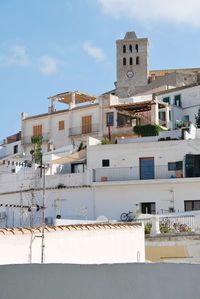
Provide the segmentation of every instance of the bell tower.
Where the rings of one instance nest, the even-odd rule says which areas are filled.
[[[116,93],[116,95],[122,98],[132,96],[136,93],[140,86],[141,87],[147,85],[148,81],[148,38],[137,38],[135,32],[127,32],[124,38],[116,41],[116,47],[117,55],[116,60],[117,70]]]

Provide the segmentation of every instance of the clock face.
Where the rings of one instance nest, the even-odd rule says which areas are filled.
[[[132,71],[128,71],[127,73],[127,77],[130,78],[132,78],[134,74]]]

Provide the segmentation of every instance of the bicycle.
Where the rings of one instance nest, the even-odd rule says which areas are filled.
[[[120,217],[121,221],[126,222],[124,221],[128,222],[134,220],[135,217],[132,211],[127,212],[129,213],[122,213]]]

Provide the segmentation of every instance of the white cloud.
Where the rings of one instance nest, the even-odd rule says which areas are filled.
[[[106,56],[104,52],[101,48],[99,48],[93,45],[92,42],[88,41],[83,44],[83,48],[87,54],[94,58],[95,60],[100,61],[104,61],[106,60]]]
[[[58,73],[59,73],[59,67],[61,63],[58,59],[47,55],[43,55],[39,60],[39,70],[43,75],[47,76],[54,75]]]
[[[27,49],[23,46],[16,45],[11,49],[10,50],[8,54],[1,57],[0,58],[0,66],[4,66],[2,67],[14,65],[25,66],[30,64],[31,62],[27,52]]]
[[[193,26],[200,27],[200,19],[199,15],[200,7],[200,0],[175,0],[171,1],[155,0],[97,0],[101,6],[104,12],[116,18],[121,18],[126,17],[130,19],[134,19],[145,22],[152,21],[168,21],[181,24],[182,23],[188,24]]]

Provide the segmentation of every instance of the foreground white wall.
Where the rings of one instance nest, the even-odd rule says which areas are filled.
[[[128,299],[132,298],[149,299],[186,299],[190,298],[195,299],[199,299],[200,289],[199,279],[200,265],[170,264],[132,264],[98,265],[50,265],[20,265],[0,266],[0,285],[1,299],[33,299],[37,298],[48,299],[53,299],[57,298],[62,299],[109,299],[113,298],[118,299]]]
[[[50,232],[45,231],[45,246],[44,251],[45,263],[64,263],[87,264],[138,262],[145,262],[144,235],[144,227],[140,224],[131,225],[121,224],[89,224],[91,225],[67,226],[63,227],[49,228]],[[41,233],[36,230],[32,233],[24,228],[23,233],[18,231],[13,230],[13,233],[6,232],[5,230],[0,231],[0,264],[41,263]]]

